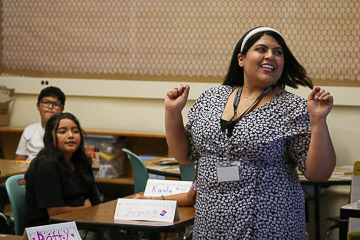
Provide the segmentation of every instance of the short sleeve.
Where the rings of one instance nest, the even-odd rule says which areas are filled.
[[[25,155],[27,156],[28,154],[26,146],[27,142],[26,138],[26,134],[25,129],[21,136],[16,152],[17,155]]]
[[[186,131],[188,136],[189,142],[189,156],[192,162],[196,161],[200,158],[200,154],[195,145],[193,136],[192,132],[194,123],[195,122],[199,119],[199,114],[202,110],[203,106],[206,101],[206,95],[207,91],[199,97],[190,109],[188,113],[188,121],[186,125]]]
[[[62,186],[61,181],[60,171],[58,165],[54,160],[49,159],[45,159],[39,162],[36,167],[36,171],[34,177],[34,183],[36,187],[36,195],[38,203],[38,208],[63,207],[64,203],[63,196],[61,186]]]
[[[291,130],[292,134],[288,141],[288,152],[290,159],[294,160],[297,164],[298,169],[305,175],[306,169],[306,162],[307,154],[309,147],[311,136],[310,120],[307,112],[291,121]]]

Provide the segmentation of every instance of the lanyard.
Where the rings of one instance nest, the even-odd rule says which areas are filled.
[[[227,133],[228,137],[231,137],[235,123],[241,120],[247,113],[251,111],[251,110],[264,96],[272,91],[275,87],[276,86],[270,86],[260,94],[250,106],[234,121],[232,120],[236,117],[237,113],[237,109],[240,102],[240,100],[242,92],[242,87],[239,88],[235,96],[233,104],[234,114],[233,116],[226,124]]]

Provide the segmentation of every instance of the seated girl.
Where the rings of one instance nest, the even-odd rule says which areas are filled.
[[[37,226],[47,224],[50,216],[90,207],[100,203],[99,195],[94,181],[94,177],[92,172],[91,161],[86,155],[84,149],[83,133],[78,120],[72,113],[57,113],[48,120],[45,131],[44,140],[44,147],[37,156],[31,163],[25,176],[26,182],[26,198],[27,210],[26,227]]]

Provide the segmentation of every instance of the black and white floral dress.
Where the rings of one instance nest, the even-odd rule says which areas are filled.
[[[227,101],[234,88],[230,86],[221,85],[210,89],[203,93],[191,108],[188,115],[189,120],[186,126],[190,143],[190,155],[192,160],[198,160],[198,171],[195,226],[194,239],[304,239],[305,233],[305,216],[303,191],[301,187],[296,168],[305,174],[306,168],[305,161],[310,139],[310,124],[305,99],[281,89],[274,98],[263,106],[249,113],[235,125],[231,139],[221,131],[220,120]],[[227,161],[238,163],[240,181],[218,183],[216,165]]]

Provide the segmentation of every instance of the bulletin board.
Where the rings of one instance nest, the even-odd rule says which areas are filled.
[[[174,1],[152,0],[147,1],[137,0],[65,0],[1,0],[2,7],[1,18],[1,68],[1,73],[28,76],[140,80],[214,82],[222,82],[229,65],[233,49],[239,39],[247,30],[260,25],[274,27],[282,33],[292,52],[303,65],[316,84],[335,86],[360,86],[360,19],[360,2],[356,0],[311,0],[307,1],[245,0],[178,0]]]

